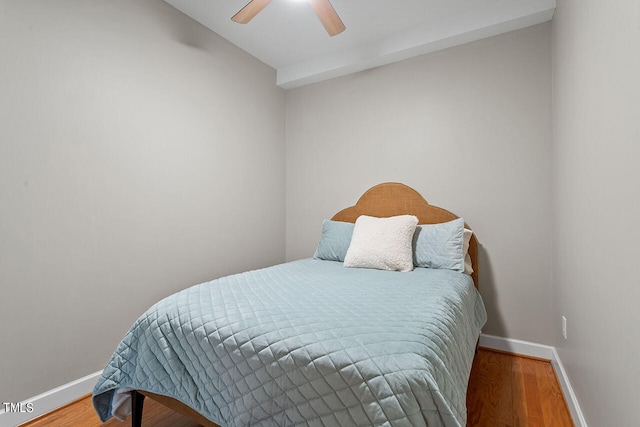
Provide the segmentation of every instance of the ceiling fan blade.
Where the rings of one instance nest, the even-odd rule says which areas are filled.
[[[247,4],[238,12],[230,19],[235,22],[245,24],[249,22],[252,19],[263,9],[269,4],[271,0],[252,0]]]
[[[323,25],[330,36],[334,36],[342,32],[346,28],[333,7],[328,0],[309,0],[311,6]]]

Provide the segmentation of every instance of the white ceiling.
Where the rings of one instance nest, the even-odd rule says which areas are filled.
[[[330,0],[346,27],[346,31],[330,38],[306,0],[274,0],[248,24],[235,24],[230,18],[250,0],[165,0],[165,1],[247,52],[277,70],[277,84],[284,88],[292,88],[359,71],[547,21],[553,17],[556,0]]]

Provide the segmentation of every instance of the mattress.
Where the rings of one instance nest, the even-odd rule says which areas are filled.
[[[93,404],[102,422],[127,409],[128,401],[119,397],[129,389],[143,390],[175,398],[222,427],[290,425],[330,426],[466,426],[466,390],[477,339],[487,316],[482,301],[469,275],[453,271],[419,268],[405,273],[345,267],[339,262],[314,259],[305,259],[222,278],[191,287],[161,300],[141,316],[126,334],[108,363],[94,389]]]

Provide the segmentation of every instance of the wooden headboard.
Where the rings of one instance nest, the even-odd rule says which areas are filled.
[[[406,214],[416,215],[419,224],[430,224],[446,222],[459,218],[458,216],[442,208],[430,205],[417,191],[403,184],[390,182],[376,185],[365,192],[353,206],[344,209],[334,215],[331,220],[347,222],[355,222],[360,215],[367,215],[377,217],[387,217]],[[471,258],[473,270],[472,278],[476,287],[478,287],[478,243],[474,232],[471,238],[468,252]],[[465,224],[465,228],[471,228]]]

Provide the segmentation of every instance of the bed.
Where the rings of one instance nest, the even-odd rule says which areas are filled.
[[[445,209],[430,205],[414,190],[400,183],[384,183],[365,191],[356,204],[341,211],[323,224],[322,236],[314,257],[221,278],[185,289],[156,303],[135,322],[114,353],[94,389],[93,405],[101,420],[131,416],[133,426],[141,425],[143,398],[149,397],[205,426],[270,426],[299,425],[322,426],[466,426],[466,388],[480,330],[487,316],[478,290],[477,240],[463,220]],[[359,249],[363,248],[366,259],[371,229],[393,231],[386,244],[402,233],[403,252],[410,236],[411,269],[364,266]],[[442,250],[455,254],[453,267],[440,268],[441,253],[433,253],[434,241],[450,234]],[[460,224],[464,224],[464,248],[460,248]],[[388,226],[402,222],[402,232]],[[417,253],[426,244],[427,252]]]

